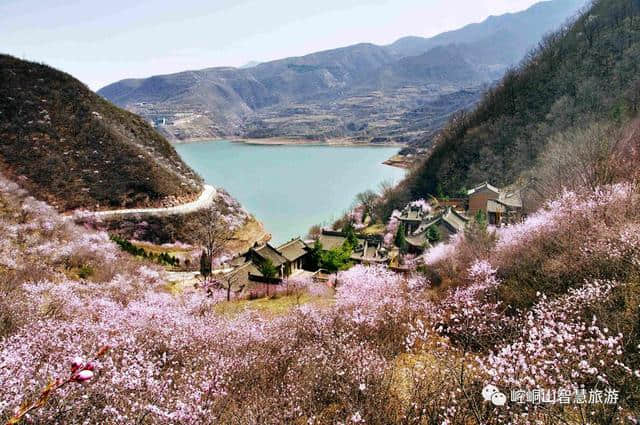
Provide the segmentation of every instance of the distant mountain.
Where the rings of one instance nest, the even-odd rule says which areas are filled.
[[[172,139],[204,138],[230,136],[253,137],[292,137],[318,140],[343,137],[365,141],[373,139],[424,142],[453,111],[473,105],[489,83],[499,78],[507,69],[520,61],[526,52],[540,40],[543,34],[559,27],[583,5],[586,0],[555,0],[536,4],[524,12],[504,15],[430,38],[408,37],[387,46],[362,44],[264,63],[246,68],[213,68],[118,82],[105,87],[97,92],[113,102],[139,114],[156,123],[159,130]]]
[[[116,107],[95,94],[73,77],[44,65],[25,61],[6,55],[0,55],[0,172],[12,177],[39,199],[45,200],[62,211],[83,207],[88,209],[118,207],[153,206],[169,201],[192,197],[201,191],[201,180],[179,157],[171,145],[140,117]]]
[[[566,20],[569,16],[587,3],[585,0],[556,0],[537,3],[526,10],[520,12],[488,17],[485,21],[468,25],[460,29],[443,33],[430,38],[414,37],[405,37],[388,46],[394,52],[402,56],[412,56],[421,54],[435,47],[456,44],[469,45],[481,50],[477,56],[484,64],[499,63],[514,63],[520,61],[528,50],[536,44],[544,34],[557,27]]]
[[[549,145],[560,140],[580,139],[584,128],[597,123],[621,127],[640,113],[640,2],[636,0],[598,0],[572,26],[548,37],[538,50],[518,69],[508,73],[500,83],[486,94],[476,108],[446,125],[426,161],[403,182],[395,198],[396,205],[402,205],[405,200],[425,197],[443,192],[452,196],[485,180],[501,186],[513,183],[522,176],[539,178],[532,170],[537,166],[542,166],[538,161]]]
[[[260,64],[262,62],[254,61],[250,61],[240,67],[242,69],[251,68],[256,66]]]

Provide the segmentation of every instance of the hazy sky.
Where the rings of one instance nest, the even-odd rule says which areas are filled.
[[[495,15],[522,10],[533,4],[536,0],[293,0],[154,0],[0,0],[0,52],[48,64],[72,74],[95,90],[107,84],[124,78],[139,77],[217,66],[240,66],[250,61],[265,61],[364,42],[388,44],[406,35],[429,36]]]

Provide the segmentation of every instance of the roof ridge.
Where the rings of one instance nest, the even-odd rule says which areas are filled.
[[[278,246],[277,249],[279,249],[291,244],[295,242],[300,241],[304,243],[301,239],[302,238],[298,237],[293,239]]]

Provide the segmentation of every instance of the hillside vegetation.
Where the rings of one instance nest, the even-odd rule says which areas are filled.
[[[223,290],[175,288],[158,268],[120,252],[107,235],[74,225],[0,176],[0,378],[4,392],[0,404],[0,421],[12,423],[207,424],[452,424],[634,424],[640,413],[640,201],[637,168],[640,133],[628,139],[624,177],[609,185],[565,193],[520,224],[497,230],[475,225],[449,244],[439,245],[414,261],[407,276],[380,266],[357,266],[334,277],[335,289],[307,281],[287,281],[279,288],[285,297],[257,302],[227,301]],[[503,407],[483,398],[483,388],[490,383],[510,398],[512,390],[539,389],[568,397],[569,403],[509,402]],[[588,402],[577,402],[580,392]]]
[[[140,117],[116,107],[95,94],[73,77],[44,65],[24,61],[0,54],[0,170],[18,180],[35,196],[48,202],[61,211],[82,207],[91,209],[120,207],[151,206],[174,202],[197,195],[201,188],[200,178],[181,160],[171,145]]]
[[[596,0],[591,9],[576,20],[574,24],[545,38],[537,49],[533,51],[519,68],[509,71],[500,83],[490,91],[473,111],[456,115],[441,133],[430,156],[403,184],[400,192],[395,194],[395,202],[444,192],[452,194],[486,180],[498,185],[511,184],[526,171],[535,167],[540,156],[549,146],[554,137],[583,129],[596,122],[619,125],[635,115],[640,107],[640,2],[633,0]]]

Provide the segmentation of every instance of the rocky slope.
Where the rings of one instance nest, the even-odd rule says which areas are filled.
[[[60,210],[80,208],[97,209],[120,207],[157,206],[186,201],[198,195],[202,187],[200,178],[181,160],[171,145],[140,117],[116,107],[95,94],[71,76],[44,65],[24,61],[0,54],[0,169],[6,174],[14,177],[35,196],[52,204]]]
[[[586,0],[556,0],[538,4],[523,12],[490,18],[483,22],[428,39],[416,37],[402,39],[389,46],[362,44],[259,64],[248,68],[214,68],[117,82],[101,89],[98,93],[117,104],[137,113],[154,122],[167,137],[177,140],[218,137],[287,137],[305,139],[347,138],[363,141],[380,138],[408,143],[428,144],[430,134],[442,124],[452,112],[473,105],[490,82],[500,77],[506,69],[521,60],[527,50],[534,46],[544,33],[557,28],[583,4]]]
[[[223,191],[203,186],[201,178],[183,162],[169,142],[159,134],[142,118],[115,106],[94,93],[71,76],[46,66],[0,54],[0,173],[19,183],[38,199],[45,200],[60,211],[79,209],[92,211],[125,209],[136,214],[97,215],[109,221],[109,229],[124,236],[164,242],[180,240],[198,243],[194,237],[201,222],[199,210],[210,207],[210,197],[215,199],[214,208],[227,209],[245,224],[240,227],[238,247],[269,238],[261,224],[244,212],[236,201]],[[148,208],[164,208],[162,218],[154,221]],[[217,196],[207,196],[208,191]]]

